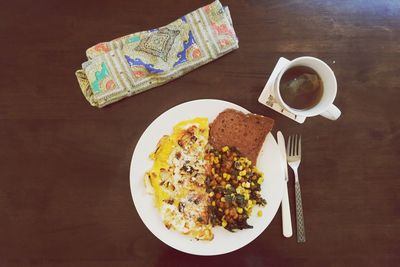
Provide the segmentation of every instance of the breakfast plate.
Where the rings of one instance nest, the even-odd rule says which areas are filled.
[[[138,142],[133,153],[130,169],[130,188],[135,207],[140,217],[149,230],[159,239],[166,244],[180,251],[197,255],[218,255],[234,251],[248,244],[260,235],[272,221],[280,205],[284,187],[284,174],[282,166],[283,163],[277,143],[271,133],[267,135],[257,160],[257,168],[264,173],[265,178],[261,188],[261,194],[268,204],[263,207],[255,207],[251,216],[248,221],[254,228],[230,232],[221,227],[213,227],[214,239],[210,241],[202,240],[197,240],[191,237],[166,228],[163,223],[159,211],[154,205],[153,196],[146,191],[144,180],[145,174],[152,166],[153,162],[148,156],[156,149],[159,140],[162,136],[171,134],[173,126],[182,121],[205,116],[211,123],[219,113],[228,108],[234,109],[246,113],[250,112],[238,105],[226,101],[210,99],[202,99],[183,103],[168,110],[155,119],[143,133]],[[262,216],[257,216],[258,211],[262,211]]]

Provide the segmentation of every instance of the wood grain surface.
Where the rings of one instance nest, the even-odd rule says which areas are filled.
[[[240,43],[239,49],[170,83],[129,98],[102,109],[93,108],[87,103],[79,89],[74,73],[85,59],[85,50],[93,44],[131,33],[164,25],[210,1],[127,1],[13,1],[1,2],[0,46],[0,266],[398,266],[400,241],[400,122],[399,118],[400,98],[400,2],[363,0],[347,1],[304,0],[270,1],[243,0],[221,1],[229,6]],[[198,257],[176,251],[161,242],[147,230],[134,208],[129,187],[129,166],[134,147],[145,128],[161,113],[179,103],[200,98],[224,99],[276,120],[274,135],[278,129],[285,134],[300,133],[303,137],[303,156],[300,172],[307,242],[299,245],[294,237],[287,239],[282,236],[280,211],[265,232],[249,245],[231,254],[215,257]],[[300,125],[258,103],[257,99],[278,58],[282,56],[291,59],[304,55],[316,56],[328,63],[335,72],[338,82],[337,106],[342,110],[342,117],[335,122],[319,117],[312,118]],[[294,181],[290,173],[289,193],[294,227]]]

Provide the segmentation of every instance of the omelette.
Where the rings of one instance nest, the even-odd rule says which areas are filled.
[[[208,204],[209,199],[205,183],[209,166],[209,162],[205,159],[209,133],[209,126],[207,118],[194,118],[194,119],[183,121],[174,126],[172,134],[163,136],[158,142],[156,150],[149,156],[153,161],[153,167],[146,173],[145,184],[148,191],[154,195],[155,206],[159,209],[162,220],[167,229],[171,229],[200,240],[213,240],[212,226],[209,222],[208,213]]]

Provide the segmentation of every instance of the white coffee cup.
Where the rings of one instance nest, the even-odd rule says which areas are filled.
[[[339,118],[341,114],[341,112],[333,103],[337,93],[337,84],[335,76],[332,70],[326,63],[319,59],[314,57],[305,56],[297,58],[291,61],[285,66],[282,69],[279,73],[275,81],[274,86],[275,93],[276,99],[286,110],[298,116],[309,117],[320,115],[331,120],[335,120]],[[314,106],[310,108],[306,109],[296,109],[289,106],[284,102],[281,96],[279,88],[281,78],[284,73],[289,69],[296,66],[305,66],[310,68],[317,72],[321,79],[323,84],[323,93],[321,98],[319,102]]]

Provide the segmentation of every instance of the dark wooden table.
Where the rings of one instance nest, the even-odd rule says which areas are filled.
[[[148,91],[102,109],[92,108],[82,96],[73,72],[85,61],[84,52],[91,45],[130,33],[164,25],[210,1],[66,1],[62,4],[55,1],[13,1],[1,3],[0,14],[1,65],[0,101],[0,266],[215,266],[314,266],[398,266],[400,259],[400,179],[398,167],[400,162],[400,123],[398,110],[400,105],[400,2],[363,0],[349,1],[300,0],[294,1],[222,1],[230,7],[240,44],[238,50],[167,85]],[[129,187],[129,166],[134,147],[145,128],[161,113],[179,103],[200,98],[226,99],[257,113],[276,119],[276,130],[303,134],[303,158],[300,170],[307,235],[306,244],[297,244],[295,237],[287,239],[282,236],[280,211],[262,235],[249,245],[231,254],[215,257],[198,257],[176,251],[161,242],[147,230],[134,208]],[[342,110],[343,116],[335,123],[318,116],[300,125],[259,104],[257,99],[278,58],[282,56],[291,59],[303,55],[317,56],[327,62],[336,73],[338,82],[338,95],[335,102]],[[292,213],[294,219],[293,178],[291,175],[290,190]]]

